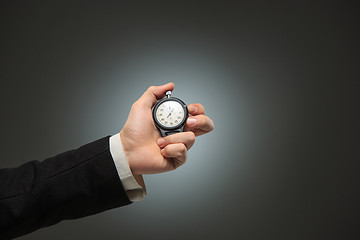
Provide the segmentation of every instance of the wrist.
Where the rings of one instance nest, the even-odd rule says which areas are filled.
[[[120,132],[120,138],[123,148],[125,154],[126,160],[127,161],[131,171],[134,176],[137,175],[141,175],[137,173],[133,167],[132,154],[135,151],[133,146],[135,145],[131,143],[126,136],[126,133],[123,128]]]
[[[126,161],[128,162],[129,166],[130,169],[135,179],[140,186],[146,191],[145,184],[142,175],[136,172],[132,167],[130,158],[132,157],[131,154],[131,152],[133,152],[131,145],[132,144],[127,143],[125,134],[123,130],[123,128],[120,132],[120,139],[122,143],[125,155]]]

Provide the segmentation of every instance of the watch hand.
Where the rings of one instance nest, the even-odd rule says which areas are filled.
[[[170,112],[167,117],[168,119],[171,114],[171,112]]]

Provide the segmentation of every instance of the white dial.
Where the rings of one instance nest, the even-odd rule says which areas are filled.
[[[175,127],[179,125],[185,117],[184,109],[180,103],[176,101],[173,101],[169,100],[171,101],[166,101],[160,104],[160,105],[157,109],[155,115],[159,123],[166,127]]]

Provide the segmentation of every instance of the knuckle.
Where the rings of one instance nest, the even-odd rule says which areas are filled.
[[[207,116],[203,116],[205,117],[202,119],[204,125],[210,126],[210,120]]]
[[[189,134],[188,132],[190,142],[193,143],[195,142],[195,133],[190,131]]]
[[[215,127],[213,121],[209,118],[208,120],[209,124],[210,128],[209,126],[210,130],[210,131],[214,130]]]
[[[185,159],[186,159],[187,154],[187,150],[185,146],[184,146],[180,153],[179,154],[178,158]]]
[[[183,144],[182,144],[180,148],[180,152],[182,156],[183,155],[186,154],[187,150],[186,146]]]
[[[177,158],[181,158],[183,155],[182,151],[181,151],[177,152],[177,153],[175,157]]]
[[[155,86],[149,86],[147,90],[147,91],[151,91],[150,92],[154,90]]]
[[[131,107],[131,109],[136,109],[138,105],[138,101],[137,101],[133,103]]]
[[[186,148],[182,143],[182,146],[179,146],[177,147],[175,152],[174,153],[174,157],[178,158],[182,158],[180,157],[184,156],[186,149]]]
[[[212,120],[210,118],[206,116],[205,121],[207,125],[211,126],[212,124]]]
[[[144,104],[142,101],[137,100],[133,105],[132,107],[135,108],[142,108]]]

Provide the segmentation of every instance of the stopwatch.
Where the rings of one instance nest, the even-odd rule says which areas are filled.
[[[174,133],[183,132],[184,127],[189,114],[188,115],[188,110],[186,105],[183,101],[178,98],[171,96],[172,91],[167,91],[165,97],[157,102],[153,108],[153,117],[155,125],[160,131],[161,135],[165,137]]]

